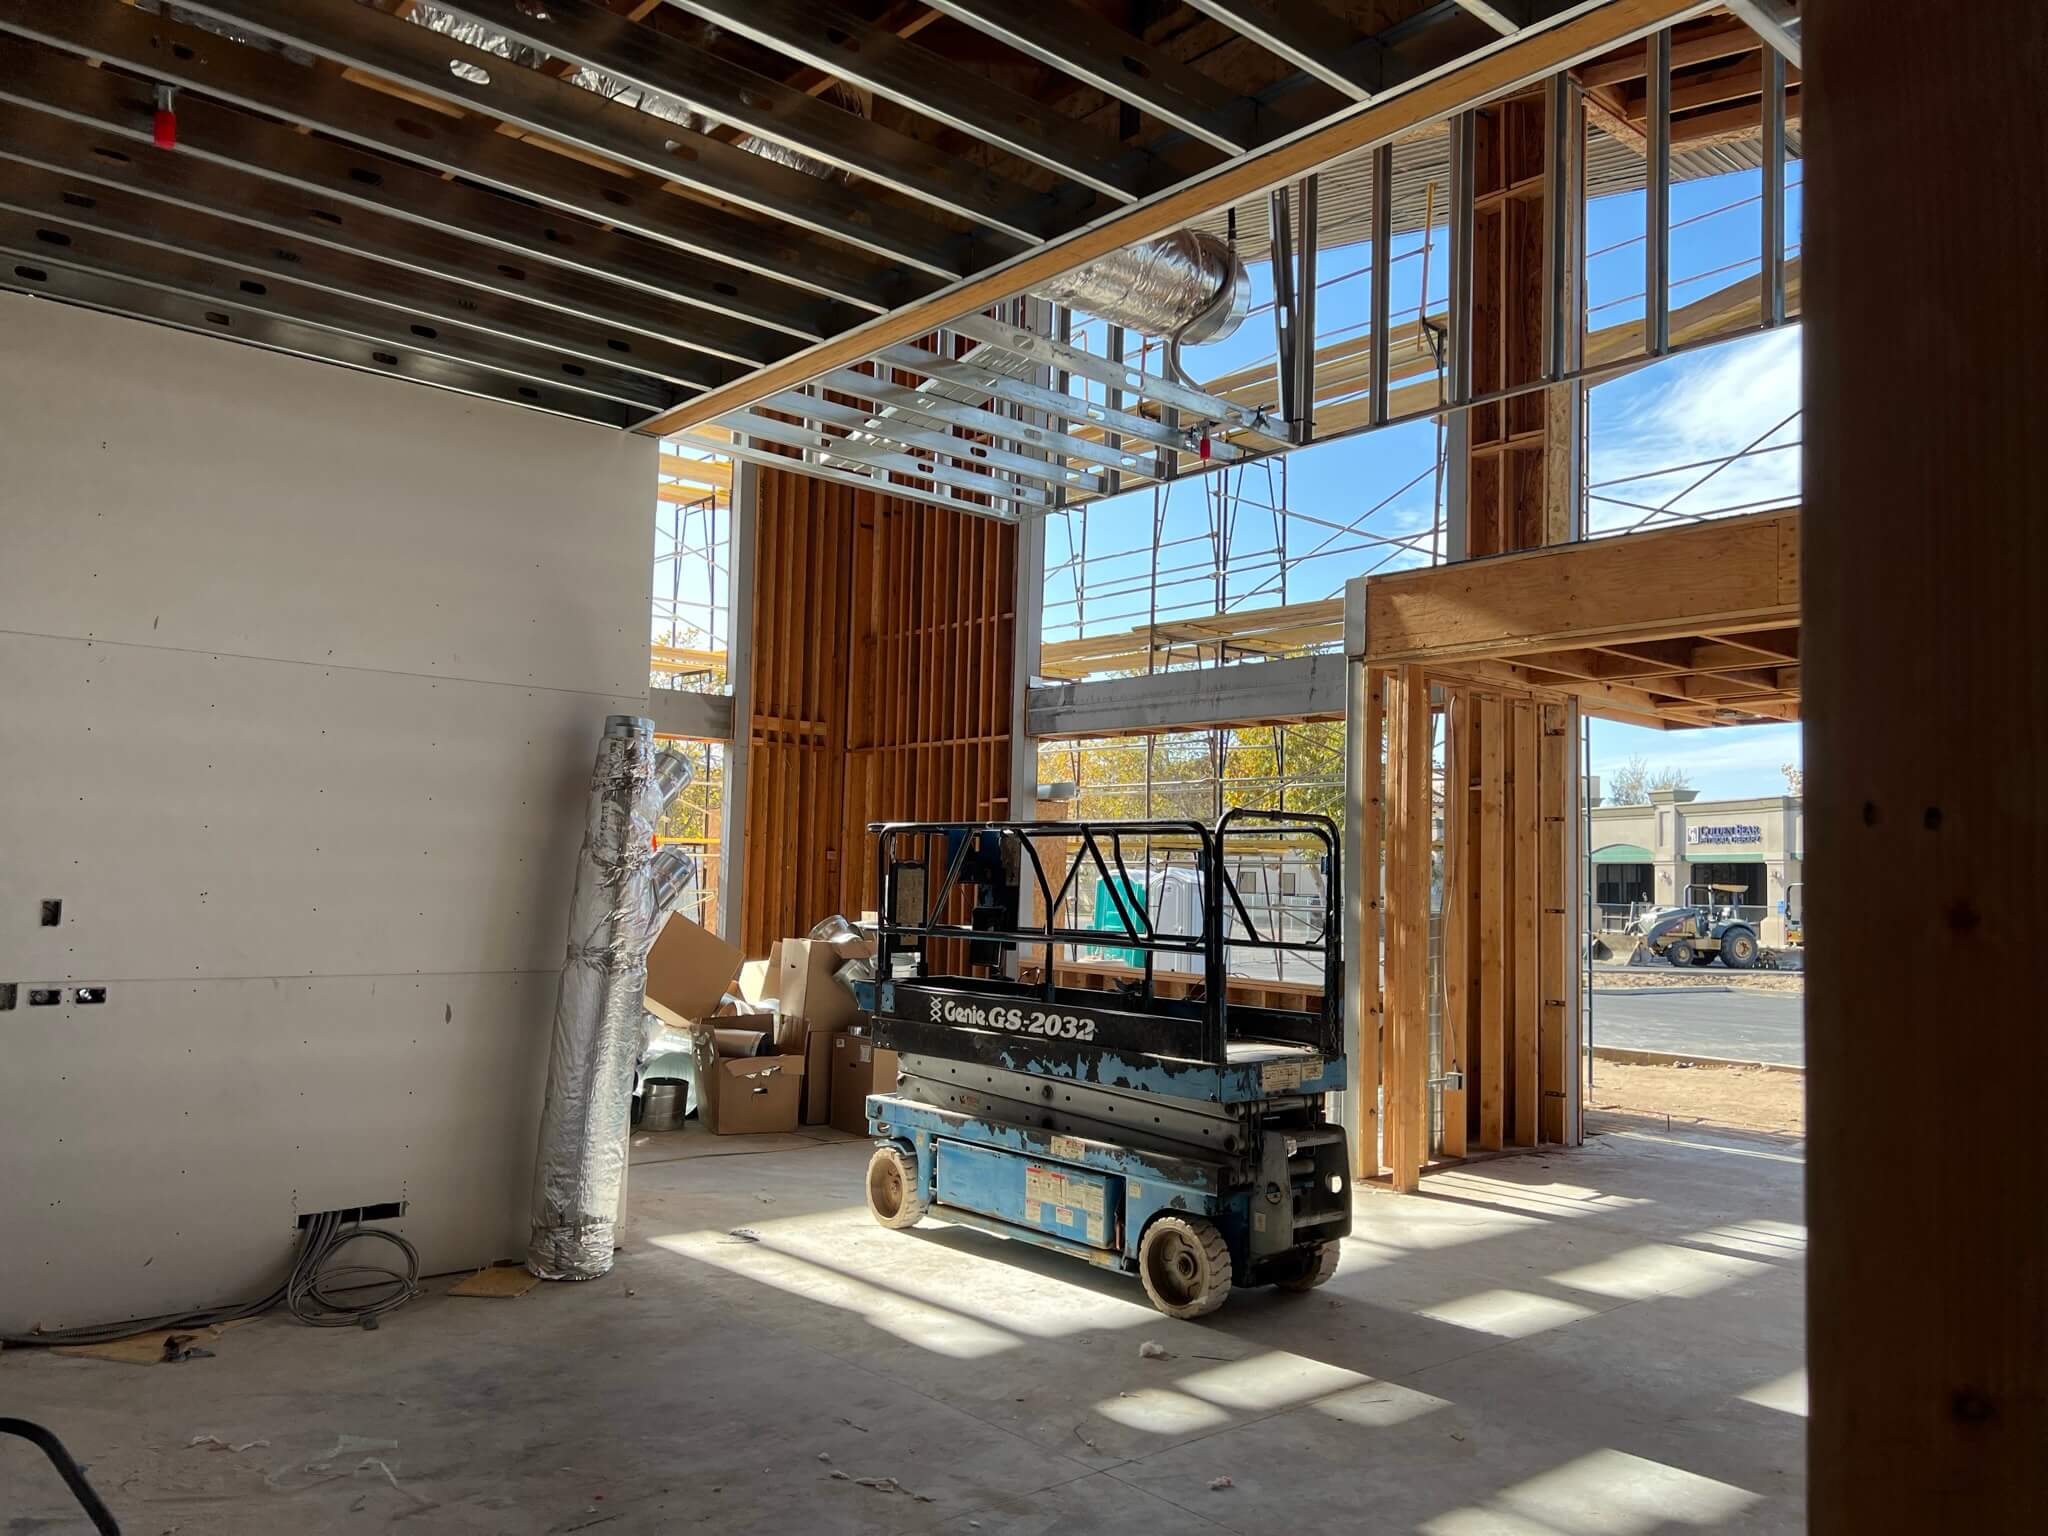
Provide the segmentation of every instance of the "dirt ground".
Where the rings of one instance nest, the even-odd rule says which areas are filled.
[[[1674,1129],[1686,1126],[1722,1127],[1796,1139],[1804,1136],[1804,1074],[1744,1066],[1646,1066],[1595,1060],[1593,1084],[1584,1100],[1589,1112],[1611,1112],[1641,1123],[1654,1123]]]
[[[1659,989],[1693,986],[1803,995],[1805,977],[1800,972],[1730,971],[1718,964],[1710,967],[1682,968],[1665,965],[1616,969],[1595,968],[1592,973],[1593,990]]]

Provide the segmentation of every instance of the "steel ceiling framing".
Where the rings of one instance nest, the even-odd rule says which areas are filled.
[[[157,14],[117,0],[0,0],[0,284],[617,426],[651,430],[685,409],[701,420],[778,362],[782,377],[719,423],[844,476],[1008,515],[1173,472],[1196,434],[1216,428],[1210,463],[1241,456],[1224,433],[1259,430],[1264,416],[1166,377],[1146,375],[987,316],[953,320],[941,351],[888,337],[820,381],[789,383],[798,355],[1002,271],[1008,263],[1168,196],[1502,43],[1498,21],[1541,28],[1612,5],[1632,16],[1645,0],[1537,0],[1483,7],[1413,2],[1397,27],[1369,36],[1331,6],[1192,0],[1136,36],[1078,0],[933,0],[923,9],[852,0],[456,0],[443,7],[510,40],[503,54],[415,23],[394,0],[181,0]],[[834,79],[873,95],[874,110],[848,111],[821,96]],[[176,148],[151,143],[165,89],[175,92]],[[1065,374],[1104,382],[1093,405],[1053,386]],[[764,144],[837,170],[822,177],[754,149]],[[652,112],[611,97],[619,87],[675,105]]]

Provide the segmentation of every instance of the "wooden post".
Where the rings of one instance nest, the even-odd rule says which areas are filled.
[[[1459,689],[1447,692],[1445,707],[1443,874],[1440,978],[1443,1003],[1441,1019],[1442,1069],[1447,1078],[1457,1073],[1462,1086],[1444,1088],[1442,1150],[1446,1157],[1463,1157],[1468,1151],[1468,1091],[1462,1084],[1469,1054],[1466,1043],[1470,997],[1467,982],[1467,894],[1470,875],[1466,826],[1470,813],[1466,782],[1469,772],[1470,697]]]
[[[1430,788],[1431,722],[1427,681],[1419,667],[1401,667],[1389,685],[1387,892],[1388,959],[1386,993],[1386,1158],[1395,1190],[1413,1192],[1428,1154],[1424,1083],[1427,1074],[1429,849],[1432,814]]]
[[[1540,1004],[1537,1071],[1540,1096],[1538,1131],[1541,1140],[1554,1143],[1574,1140],[1567,1132],[1567,1057],[1565,1046],[1568,995],[1576,964],[1568,939],[1570,813],[1574,741],[1567,733],[1565,705],[1547,703],[1540,706],[1541,735],[1537,776],[1540,820],[1538,844],[1538,981]]]
[[[2048,1145],[2040,1115],[2048,1064],[2040,943],[2048,928],[2048,823],[2040,804],[2048,677],[2037,656],[2048,602],[2048,523],[2042,519],[2042,422],[2048,419],[2047,140],[2048,16],[2035,3],[1893,0],[1879,25],[1857,0],[1809,0],[1800,9],[1806,64],[1806,487],[1803,664],[1808,855],[1809,1520],[1818,1536],[1884,1531],[2048,1531]],[[1902,222],[1899,188],[1941,186],[1938,220]]]
[[[1383,752],[1387,675],[1383,669],[1368,669],[1364,740],[1365,762],[1364,827],[1363,846],[1352,855],[1364,859],[1365,920],[1362,933],[1352,937],[1362,945],[1360,958],[1366,1006],[1361,1022],[1354,1078],[1360,1101],[1358,1146],[1354,1150],[1354,1178],[1376,1177],[1382,1165],[1382,1106],[1384,1034],[1384,994],[1382,984],[1382,951],[1384,920],[1382,860],[1385,822],[1385,776]]]
[[[1535,1145],[1538,1136],[1539,1066],[1538,867],[1537,851],[1539,823],[1535,706],[1529,699],[1516,699],[1512,705],[1512,735],[1514,762],[1513,834],[1513,985],[1511,1047],[1513,1055],[1513,1138],[1520,1145]]]
[[[1479,700],[1480,769],[1478,889],[1479,1016],[1480,1142],[1485,1150],[1499,1150],[1505,1142],[1506,986],[1504,941],[1506,936],[1504,806],[1504,722],[1501,698],[1488,694]]]

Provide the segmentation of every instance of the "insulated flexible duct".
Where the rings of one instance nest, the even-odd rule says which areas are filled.
[[[539,1138],[527,1269],[542,1279],[595,1279],[611,1269],[635,1073],[641,1049],[647,952],[665,911],[656,897],[654,836],[665,806],[690,780],[689,763],[678,754],[659,754],[648,719],[609,716],[594,765],[586,824],[571,909],[568,950],[560,984]],[[683,881],[671,885],[671,901]]]
[[[1225,240],[1203,231],[1184,229],[1107,255],[1034,290],[1035,297],[1084,312],[1139,333],[1192,345],[1226,338],[1242,324],[1250,308],[1251,288],[1248,272]]]

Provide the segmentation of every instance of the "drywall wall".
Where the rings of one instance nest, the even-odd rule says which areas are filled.
[[[35,299],[0,296],[0,984],[17,988],[0,1018],[0,1332],[105,1320],[252,1297],[282,1277],[300,1212],[406,1200],[402,1229],[436,1272],[520,1253],[553,1003],[590,766],[605,715],[645,708],[653,441]],[[76,1002],[78,987],[105,987],[103,1003]]]

